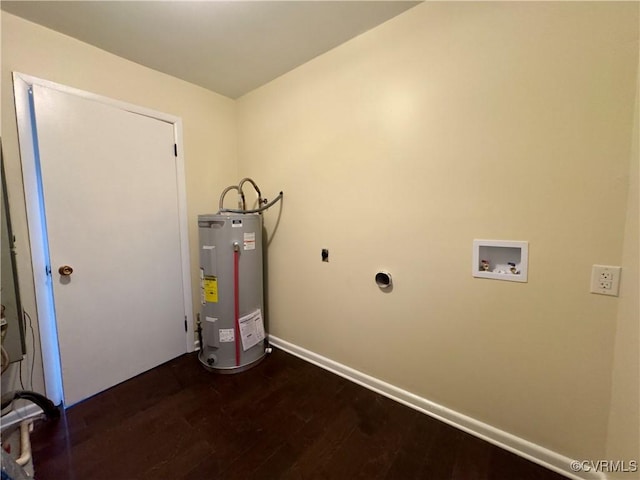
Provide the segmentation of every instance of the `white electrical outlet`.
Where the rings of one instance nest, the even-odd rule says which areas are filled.
[[[599,280],[598,284],[598,288],[601,289],[607,290],[611,290],[612,286],[612,281],[610,280]]]
[[[611,281],[613,278],[613,274],[612,272],[608,270],[603,270],[605,271],[601,271],[599,276],[600,280],[609,281]]]
[[[621,267],[617,266],[593,265],[592,270],[590,291],[593,293],[614,296],[618,296],[621,270]]]

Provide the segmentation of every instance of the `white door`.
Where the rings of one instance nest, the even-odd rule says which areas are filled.
[[[65,404],[69,406],[186,352],[185,315],[174,132],[172,124],[51,88],[33,85],[33,100],[49,253]],[[68,275],[60,274],[59,268],[70,266],[74,271]]]

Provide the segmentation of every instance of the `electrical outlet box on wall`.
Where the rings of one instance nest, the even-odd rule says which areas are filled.
[[[528,241],[496,240],[485,240],[477,239],[473,241],[473,255],[472,274],[474,277],[517,282],[528,282]]]
[[[621,266],[593,265],[592,270],[590,291],[593,293],[612,296],[618,296],[621,270]]]

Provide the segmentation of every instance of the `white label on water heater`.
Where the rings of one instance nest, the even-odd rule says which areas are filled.
[[[255,232],[251,232],[253,233],[244,233],[244,250],[255,250],[255,242],[256,244],[255,236]]]
[[[234,330],[233,328],[231,329],[219,329],[219,339],[221,343],[224,342],[234,342],[235,338],[234,334]]]
[[[244,352],[256,345],[265,338],[265,335],[261,310],[257,308],[257,310],[240,318],[239,319],[240,332]]]

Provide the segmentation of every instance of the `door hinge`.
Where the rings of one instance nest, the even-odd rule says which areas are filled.
[[[184,327],[186,333],[188,331],[187,324],[187,318],[185,315],[184,320]]]
[[[178,156],[177,149],[177,144],[174,144],[174,156],[178,157],[176,156]]]

